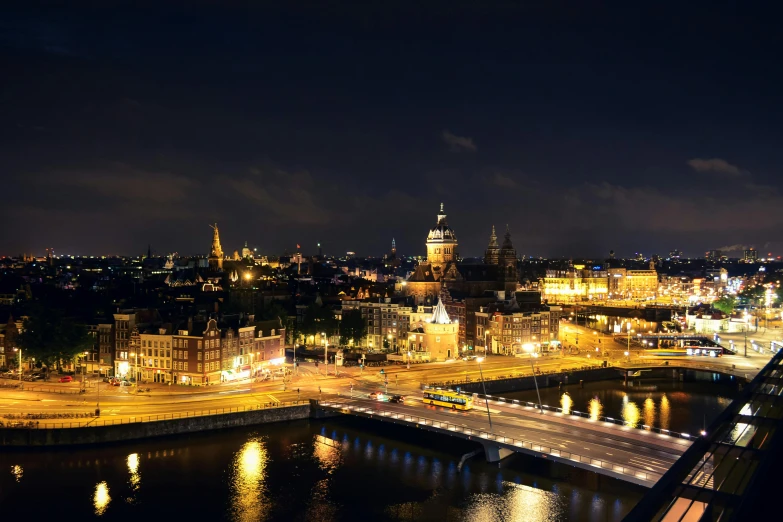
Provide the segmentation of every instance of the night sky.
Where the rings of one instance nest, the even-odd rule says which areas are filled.
[[[245,239],[262,254],[278,255],[300,244],[311,254],[320,240],[327,254],[383,255],[394,236],[402,254],[423,254],[426,235],[443,201],[464,257],[482,254],[493,223],[500,234],[509,223],[518,254],[538,256],[605,256],[611,248],[620,255],[666,253],[676,247],[695,257],[710,249],[753,247],[783,254],[783,82],[779,18],[752,8],[717,11],[682,2],[644,11],[634,2],[590,8],[559,2],[537,2],[524,9],[505,3],[424,2],[427,8],[412,9],[390,1],[374,7],[257,9],[205,8],[176,11],[159,7],[109,10],[12,8],[5,1],[0,9],[0,169],[3,184],[1,254],[43,253],[47,246],[62,254],[142,254],[150,243],[155,253],[208,254],[212,222],[218,222],[225,252],[240,250]]]

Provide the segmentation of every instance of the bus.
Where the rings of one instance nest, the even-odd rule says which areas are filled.
[[[423,402],[426,404],[448,407],[461,410],[469,410],[473,408],[473,398],[471,395],[463,394],[458,392],[443,390],[430,390],[423,393]]]

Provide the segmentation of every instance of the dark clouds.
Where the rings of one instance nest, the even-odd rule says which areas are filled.
[[[382,254],[395,236],[400,252],[418,254],[442,200],[466,255],[480,255],[492,226],[510,225],[518,251],[528,255],[601,255],[608,251],[662,253],[677,247],[693,255],[724,245],[753,245],[782,248],[781,181],[779,69],[772,66],[780,34],[759,14],[677,9],[677,15],[568,7],[518,8],[509,3],[437,4],[422,9],[387,8],[175,11],[171,10],[6,10],[0,18],[0,54],[7,79],[0,92],[0,165],[5,191],[0,253],[41,252],[50,245],[60,252],[140,253],[150,241],[157,252],[206,253],[211,236],[207,223],[218,221],[227,252],[239,248],[245,239],[265,253],[276,254],[299,243],[313,250],[320,240],[328,253]]]

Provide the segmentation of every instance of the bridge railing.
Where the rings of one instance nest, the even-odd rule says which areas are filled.
[[[459,433],[471,437],[477,437],[483,440],[496,442],[517,449],[524,449],[558,458],[577,462],[650,482],[657,481],[660,475],[655,473],[651,473],[635,468],[624,466],[602,459],[598,459],[523,439],[508,437],[451,423],[418,416],[388,411],[378,411],[370,408],[340,403],[320,402],[318,406],[340,410],[350,410],[355,413],[376,417],[386,418],[420,426],[426,426],[454,433]]]
[[[71,417],[51,417],[46,415],[59,415],[57,414],[6,414],[0,417],[0,428],[35,429],[76,428],[87,428],[153,422],[168,420],[218,415],[292,406],[296,405],[309,404],[308,400],[260,403],[256,405],[214,409],[188,412],[180,412],[141,416],[124,415],[120,418],[114,419],[101,418],[94,416],[88,419],[56,422],[52,420],[62,418],[85,418],[85,413],[73,413]],[[70,414],[59,414],[64,416]]]
[[[676,438],[680,438],[691,441],[695,440],[698,437],[685,433],[677,432],[666,429],[640,424],[633,426],[621,419],[605,416],[599,416],[594,419],[588,412],[582,412],[572,409],[568,413],[564,413],[563,408],[546,405],[540,405],[545,410],[564,415],[574,416],[589,419],[595,422],[603,422],[625,427],[649,431]],[[476,400],[481,401],[486,399],[501,404],[515,405],[535,409],[540,408],[538,403],[508,399],[503,397],[494,397],[491,395],[476,394]]]

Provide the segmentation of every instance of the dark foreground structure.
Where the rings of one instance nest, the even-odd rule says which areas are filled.
[[[625,522],[648,521],[672,522],[770,520],[772,513],[779,512],[779,471],[783,465],[783,351],[779,351],[708,429],[707,435],[696,440],[692,445],[625,518]]]

